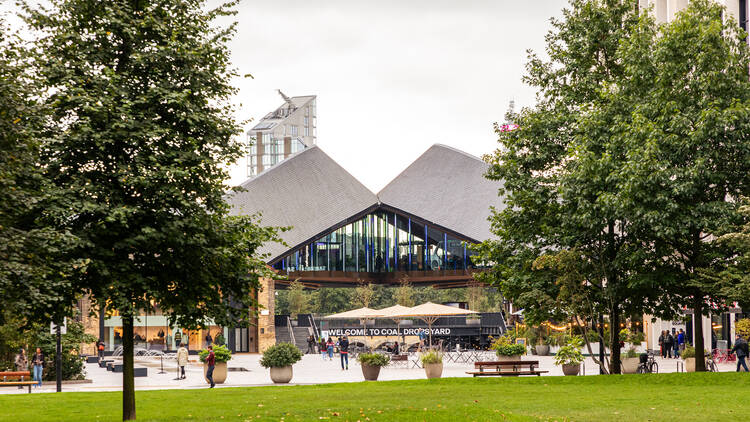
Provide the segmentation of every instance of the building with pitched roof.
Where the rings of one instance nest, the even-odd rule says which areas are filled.
[[[280,234],[286,245],[276,243],[265,245],[260,252],[268,254],[268,263],[291,280],[298,279],[310,286],[352,286],[358,283],[396,284],[407,275],[411,283],[439,285],[449,287],[464,285],[472,280],[472,274],[480,269],[471,259],[472,252],[468,246],[491,238],[488,220],[492,208],[502,209],[503,205],[498,193],[498,184],[482,177],[489,165],[478,158],[444,145],[434,145],[377,194],[369,190],[315,145],[290,156],[283,162],[242,183],[243,190],[227,197],[234,215],[261,214],[263,225],[291,228]]]

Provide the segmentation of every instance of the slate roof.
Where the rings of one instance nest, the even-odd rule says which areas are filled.
[[[483,176],[489,165],[478,158],[459,150],[437,143],[431,147],[377,194],[381,202],[455,231],[478,241],[482,241],[494,238],[490,231],[490,224],[487,219],[490,215],[490,206],[494,206],[498,209],[504,208],[503,201],[498,195],[498,190],[501,186],[498,182],[489,180]]]
[[[502,209],[503,203],[496,193],[500,185],[483,177],[489,165],[476,157],[444,145],[433,145],[382,190],[377,196],[334,161],[317,146],[311,146],[241,184],[246,191],[228,194],[227,200],[232,207],[231,215],[262,213],[262,224],[266,226],[292,226],[291,230],[280,234],[289,247],[274,243],[265,245],[260,252],[270,254],[268,262],[282,255],[288,250],[322,233],[349,218],[381,203],[393,207],[454,231],[479,242],[494,237],[489,230],[490,205]]]
[[[346,219],[376,204],[378,199],[373,193],[316,146],[312,146],[289,157],[285,160],[243,183],[241,187],[246,191],[228,194],[227,201],[232,206],[231,215],[247,215],[261,212],[263,226],[292,226],[292,229],[280,235],[290,248],[298,245]],[[270,253],[270,258],[275,258],[287,251],[288,247],[275,243],[268,243],[259,253]]]

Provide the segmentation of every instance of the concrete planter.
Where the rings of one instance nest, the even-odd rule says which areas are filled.
[[[293,368],[290,364],[289,366],[279,367],[270,367],[270,376],[271,380],[275,383],[289,383],[293,376]]]
[[[550,346],[548,345],[537,345],[534,347],[534,351],[535,349],[537,355],[542,356],[548,356],[550,351]]]
[[[640,361],[641,360],[637,357],[633,358],[621,358],[622,374],[635,374],[639,365]]]
[[[695,372],[696,362],[695,363],[695,358],[686,358],[684,359],[684,363],[685,371],[688,372]]]
[[[579,373],[580,369],[580,365],[578,364],[563,364],[562,367],[563,374],[566,376],[577,376]]]
[[[426,376],[429,379],[435,378],[439,378],[442,376],[443,368],[443,362],[438,363],[426,364],[425,363],[424,368]]]
[[[218,384],[222,384],[226,381],[227,375],[227,362],[216,362],[213,374],[214,383]],[[204,362],[204,378],[208,384],[209,382],[205,376],[208,370],[208,365]]]
[[[379,366],[373,366],[365,364],[361,364],[362,372],[365,380],[370,381],[377,381],[381,367]]]
[[[497,355],[497,360],[502,362],[507,361],[517,361],[521,359],[521,355],[505,356],[507,355]]]
[[[480,321],[482,321],[478,318],[467,318],[466,321],[466,325],[480,325]]]

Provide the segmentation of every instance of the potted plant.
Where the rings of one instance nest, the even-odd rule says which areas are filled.
[[[640,361],[638,354],[635,349],[632,345],[627,351],[624,356],[621,360],[622,374],[636,374]]]
[[[429,379],[436,378],[440,378],[442,374],[443,368],[443,355],[437,351],[432,350],[423,354],[420,359],[423,366],[425,370],[426,377]]]
[[[548,356],[550,352],[550,346],[554,343],[552,337],[544,334],[545,333],[540,333],[537,338],[536,346],[535,344],[534,348],[537,355],[542,356]]]
[[[384,354],[376,353],[362,353],[358,355],[357,360],[361,365],[364,378],[368,381],[374,381],[378,378],[381,367],[385,366],[390,362],[390,358]]]
[[[577,336],[570,336],[564,345],[560,347],[555,356],[555,364],[561,366],[565,376],[573,376],[578,375],[580,368],[580,364],[584,359],[584,357],[580,350],[582,343],[582,339]]]
[[[286,383],[290,382],[293,376],[293,372],[292,365],[302,359],[302,353],[295,345],[288,343],[280,343],[265,349],[259,364],[265,368],[270,368],[270,377],[274,383]]]
[[[215,361],[215,366],[213,374],[213,379],[216,384],[221,384],[225,382],[227,377],[227,362],[232,359],[231,353],[227,347],[223,345],[214,345],[213,349]],[[199,360],[204,363],[204,379],[209,367],[205,361],[209,354],[209,350],[206,349],[199,352]],[[209,382],[207,378],[206,380],[207,384]]]
[[[495,351],[499,361],[509,361],[518,360],[520,356],[526,352],[526,347],[522,344],[514,344],[512,338],[507,335],[503,335],[492,342],[491,349]]]
[[[684,362],[685,372],[695,372],[695,362],[696,352],[694,347],[690,345],[686,345],[685,349],[680,354]]]

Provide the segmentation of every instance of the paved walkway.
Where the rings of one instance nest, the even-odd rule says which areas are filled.
[[[136,357],[136,366],[148,366],[148,377],[135,378],[136,390],[206,388],[207,384],[203,378],[203,369],[196,357],[191,356],[191,362],[187,369],[187,380],[176,380],[176,361],[164,361],[166,374],[160,374],[159,359],[144,360]],[[359,382],[364,380],[360,366],[355,362],[350,362],[349,371],[342,371],[337,355],[332,361],[322,359],[320,355],[305,355],[302,361],[294,365],[294,377],[291,384],[299,385],[344,382]],[[259,365],[260,355],[254,354],[236,354],[229,363],[230,368],[242,368],[242,371],[230,371],[225,383],[218,387],[231,387],[273,385],[267,370]],[[88,379],[92,379],[92,383],[63,385],[63,391],[120,391],[122,384],[122,374],[110,372],[94,364],[85,364]],[[379,380],[392,380],[425,379],[424,370],[419,368],[386,368],[381,369]],[[562,376],[561,368],[555,365],[552,356],[523,356],[524,360],[540,360],[540,369],[550,371],[546,376]],[[443,377],[471,377],[464,372],[473,370],[473,364],[459,363],[445,363]],[[657,358],[660,373],[677,372],[677,360]],[[586,375],[596,375],[599,371],[592,359],[588,358],[584,362]],[[28,389],[20,390],[15,387],[1,387],[0,394],[27,394]],[[54,382],[46,382],[41,389],[32,389],[32,393],[56,391]],[[719,371],[735,371],[735,364],[719,364]]]

